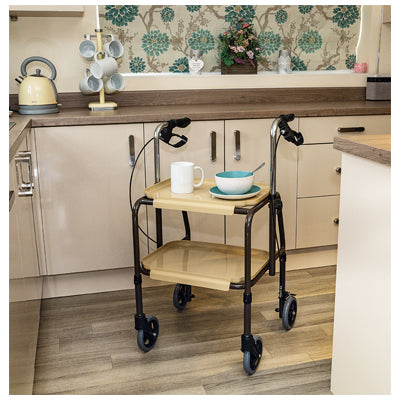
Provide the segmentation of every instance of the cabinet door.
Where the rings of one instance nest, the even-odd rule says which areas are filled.
[[[269,183],[270,175],[270,130],[273,119],[251,119],[247,120],[233,120],[225,121],[225,155],[226,159],[225,170],[244,170],[251,171],[262,162],[266,162],[266,166],[257,172],[255,176],[255,182]],[[297,174],[297,147],[281,138],[279,142],[277,154],[277,190],[280,194],[283,202],[283,210],[286,240],[286,248],[291,249],[295,247],[296,196]],[[269,220],[268,207],[265,207],[254,216],[252,228],[252,247],[268,250]],[[243,216],[236,215],[226,218],[226,244],[243,245],[244,239],[244,221]],[[236,146],[235,130],[240,132],[240,159],[235,158]],[[289,124],[297,131],[298,119]]]
[[[29,170],[32,166],[29,142],[25,139],[19,148],[14,159],[11,162],[9,166],[10,170],[10,190],[14,191],[14,203],[10,212],[10,279],[34,277],[39,276],[39,271],[32,204],[32,194],[21,193],[25,189],[22,185],[29,185],[32,181]]]
[[[204,170],[205,178],[213,179],[215,174],[224,170],[224,121],[194,121],[186,129],[175,128],[176,133],[187,135],[188,142],[180,148],[174,148],[160,141],[160,175],[161,181],[170,178],[170,163],[176,161],[192,161]],[[188,213],[191,230],[191,240],[220,243],[224,243],[224,216],[209,215],[200,213]],[[181,212],[169,210],[162,210],[163,232],[164,243],[173,240],[178,240],[184,237],[185,232]],[[146,186],[154,185],[154,147],[151,143],[146,150]],[[155,212],[153,207],[148,207],[149,234],[155,240]],[[157,124],[144,124],[146,141],[152,137]],[[211,161],[211,131],[215,132],[216,144],[216,153],[215,161]],[[155,250],[155,244],[151,241],[150,249]]]
[[[50,275],[133,266],[131,214],[129,203],[129,181],[131,172],[129,146],[129,136],[133,134],[137,152],[143,144],[143,124],[121,125],[111,125],[40,128],[35,129],[38,163],[44,240],[46,252],[47,271]],[[133,199],[143,195],[144,185],[144,160],[142,156],[135,169],[132,193]],[[147,251],[147,242],[141,237],[142,252]],[[140,214],[141,225],[145,225],[145,211]]]
[[[316,144],[314,145],[304,145],[299,147],[298,158],[298,197],[306,197],[332,195],[338,195],[340,191],[341,156],[341,152],[333,148],[332,144]]]
[[[339,200],[339,196],[326,196],[324,197],[314,197],[298,199],[297,208],[297,248],[302,248],[332,245],[337,244],[338,234]]]

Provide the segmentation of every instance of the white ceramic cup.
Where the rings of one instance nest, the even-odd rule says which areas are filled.
[[[125,85],[124,77],[120,74],[116,73],[109,77],[105,80],[104,85],[105,92],[106,94],[110,94],[114,93],[123,89]]]
[[[79,88],[83,94],[87,95],[95,93],[100,91],[103,87],[103,81],[100,79],[98,79],[92,75],[90,75],[90,70],[86,68],[85,73],[85,77],[81,80],[79,84]]]
[[[194,188],[202,185],[204,178],[204,172],[201,167],[197,166],[192,162],[180,161],[171,163],[171,192],[176,193],[183,194],[192,193]],[[199,183],[194,184],[194,173],[195,169],[201,171],[201,178]]]
[[[108,55],[108,56],[116,58],[120,58],[123,54],[124,50],[123,46],[121,42],[117,40],[115,40],[113,35],[111,35],[111,37],[110,41],[106,42],[104,45],[104,49]]]
[[[95,54],[94,58],[95,62],[92,63],[90,67],[90,71],[95,78],[100,79],[106,76],[110,76],[118,71],[118,63],[113,57],[109,57],[105,51],[100,51]],[[99,54],[103,54],[104,58],[100,59],[98,57]]]
[[[95,53],[96,55],[97,48],[96,43],[90,40],[90,35],[87,35],[85,40],[82,41],[79,45],[79,52],[83,58],[84,57],[87,60],[93,60]]]

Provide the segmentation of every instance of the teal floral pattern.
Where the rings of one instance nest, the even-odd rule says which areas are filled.
[[[347,70],[348,69],[353,69],[356,62],[356,55],[352,54],[347,57],[345,62]]]
[[[189,69],[188,60],[185,56],[174,61],[173,65],[169,67],[169,72],[176,73],[189,73]]]
[[[140,73],[144,71],[146,66],[146,64],[144,60],[140,57],[134,57],[129,63],[129,68],[130,72],[135,73]]]
[[[166,33],[162,33],[158,30],[154,30],[147,33],[142,37],[142,47],[147,54],[151,56],[157,55],[158,56],[168,50],[170,44],[168,36]]]
[[[314,6],[310,5],[302,5],[298,6],[298,9],[301,14],[306,14],[310,13]]]
[[[302,35],[298,42],[299,47],[305,52],[308,53],[312,53],[314,52],[322,46],[322,38],[317,31],[313,30],[307,32]]]
[[[282,9],[278,11],[275,16],[275,19],[278,24],[282,24],[286,22],[288,18],[288,12]]]
[[[275,5],[271,4],[239,5],[150,5],[99,5],[100,24],[104,35],[111,34],[123,44],[125,53],[118,61],[120,73],[163,73],[172,74],[187,73],[187,58],[192,50],[198,49],[203,51],[202,59],[204,63],[202,74],[219,73],[221,66],[221,51],[218,39],[220,35],[227,31],[232,22],[236,24],[252,24],[260,42],[258,62],[258,73],[277,72],[279,50],[288,49],[291,54],[293,71],[348,71],[354,68],[356,49],[359,37],[361,18],[361,5]]]
[[[255,10],[254,6],[250,5],[232,5],[234,6],[229,6],[225,8],[225,21],[230,23],[236,21],[240,18],[244,20],[244,21],[248,23],[252,22],[252,21],[255,16]]]
[[[202,50],[204,54],[211,50],[215,47],[215,42],[214,38],[209,30],[200,29],[197,31],[192,33],[191,37],[189,38],[188,43],[191,49],[195,49]]]
[[[130,22],[134,21],[136,16],[138,16],[138,6],[134,5],[119,5],[121,6],[106,5],[105,8],[106,10],[105,15],[105,19],[111,21],[113,25],[120,26],[127,26],[129,21]]]
[[[359,11],[357,6],[353,5],[343,5],[333,9],[333,16],[332,21],[337,24],[341,28],[348,28],[356,22],[359,18]]]
[[[161,12],[161,18],[165,23],[173,21],[175,14],[172,8],[168,7],[165,7]]]
[[[201,5],[187,5],[185,6],[187,10],[188,11],[192,13],[200,10],[201,9]]]
[[[307,70],[307,66],[305,64],[299,57],[295,56],[291,58],[291,70],[294,71],[305,71]]]
[[[263,50],[262,50],[261,54],[265,55],[266,54],[270,55],[274,53],[280,48],[281,44],[281,38],[279,34],[275,34],[274,32],[270,31],[268,32],[264,32],[259,35],[260,44],[263,46]]]

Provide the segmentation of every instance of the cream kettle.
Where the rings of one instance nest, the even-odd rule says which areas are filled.
[[[56,70],[53,64],[48,60],[39,56],[34,56],[28,58],[21,63],[21,76],[17,80],[20,84],[18,96],[19,110],[18,109],[19,114],[46,114],[59,112],[58,105],[57,93],[55,85],[53,81],[56,77]],[[51,79],[41,75],[41,69],[36,69],[36,74],[27,76],[26,68],[29,63],[34,61],[43,62],[49,66],[51,70]]]

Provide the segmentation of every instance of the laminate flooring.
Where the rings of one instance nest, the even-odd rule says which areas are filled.
[[[144,354],[137,346],[134,325],[135,303],[134,290],[129,290],[50,299],[43,299],[42,305],[33,394],[129,394],[133,395],[156,394],[213,394],[238,395],[261,394],[330,394],[330,375],[336,266],[287,272],[287,289],[295,294],[298,302],[298,313],[294,329],[285,331],[276,311],[279,276],[266,275],[253,287],[252,320],[252,333],[261,336],[263,343],[263,356],[256,374],[249,376],[243,370],[243,354],[240,350],[243,321],[242,291],[234,290],[224,292],[194,287],[195,298],[179,313],[172,304],[173,285],[143,288],[144,313],[159,318],[160,332],[155,348]]]

